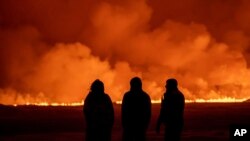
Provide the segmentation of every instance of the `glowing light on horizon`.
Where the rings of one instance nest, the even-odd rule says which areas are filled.
[[[66,103],[57,103],[53,102],[53,103],[44,102],[30,103],[28,102],[24,104],[16,104],[12,105],[15,106],[15,107],[20,105],[31,106],[54,106],[52,107],[59,106],[81,106],[85,103],[84,102],[80,102]]]
[[[212,99],[201,99],[189,100],[185,100],[186,103],[236,103],[243,102],[247,100],[246,98],[240,99],[233,98],[227,97],[226,98]]]
[[[238,99],[229,97],[225,97],[227,98],[211,99],[201,99],[189,100],[185,100],[185,103],[238,103],[243,102],[247,100],[247,98]],[[23,105],[28,106],[54,106],[52,107],[61,106],[81,106],[85,103],[83,102],[64,103],[60,103],[52,102],[53,103],[45,102],[38,102],[34,103],[28,102],[24,104],[13,104],[14,107]],[[157,100],[151,100],[152,105],[153,104],[157,104],[161,103],[161,99]],[[122,101],[116,101],[113,103],[118,104],[122,104]]]
[[[234,98],[226,97],[227,98],[212,99],[201,99],[189,100],[185,100],[185,103],[238,103],[243,102],[247,100],[247,98],[238,99]],[[161,103],[161,100],[151,100],[152,105],[153,104],[157,104]],[[117,101],[114,103],[118,104],[122,104],[122,101]]]

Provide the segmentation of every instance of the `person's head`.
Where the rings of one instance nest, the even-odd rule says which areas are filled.
[[[142,83],[140,78],[139,77],[135,77],[131,79],[130,84],[130,90],[142,90]]]
[[[169,78],[166,82],[166,86],[165,86],[167,90],[176,90],[178,87],[178,83],[176,79],[172,78],[170,80]]]
[[[90,87],[91,91],[91,92],[98,93],[104,93],[104,83],[98,79],[96,79],[91,85],[91,89]]]

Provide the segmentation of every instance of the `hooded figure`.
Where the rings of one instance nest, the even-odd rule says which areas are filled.
[[[165,125],[165,141],[180,141],[181,133],[183,128],[184,122],[183,117],[185,101],[184,95],[179,91],[178,87],[178,83],[176,79],[168,79],[166,82],[166,92],[165,92],[162,100],[160,114],[157,123],[156,131],[159,132],[161,123],[164,123]]]
[[[104,93],[104,86],[103,82],[97,79],[92,83],[89,94],[87,96],[84,102],[83,111],[86,121],[86,141],[111,141],[111,133],[114,121],[114,111],[111,99],[108,95]]]
[[[126,92],[124,95],[122,103],[122,117],[123,137],[123,141],[145,141],[146,137],[146,132],[150,121],[151,113],[151,102],[150,98],[148,94],[142,90],[142,83],[140,78],[136,77],[133,77],[130,82],[130,87],[131,85],[130,91]]]

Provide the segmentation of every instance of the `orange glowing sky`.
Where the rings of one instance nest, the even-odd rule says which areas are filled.
[[[121,2],[116,0],[72,0],[24,0],[20,1],[10,0],[0,0],[0,6],[0,85],[0,103],[7,104],[34,102],[81,102],[88,92],[91,82],[98,78],[105,82],[105,90],[111,97],[113,101],[120,101],[124,93],[129,87],[129,80],[134,76],[140,76],[143,81],[143,87],[155,101],[160,99],[164,89],[165,80],[170,77],[174,77],[178,79],[182,91],[188,100],[201,99],[235,98],[240,99],[250,97],[250,48],[249,44],[250,34],[250,1],[246,0],[169,0],[129,0]]]

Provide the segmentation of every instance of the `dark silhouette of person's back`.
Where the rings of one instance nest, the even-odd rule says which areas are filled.
[[[86,141],[111,141],[111,134],[114,121],[114,111],[111,99],[108,95],[104,93],[104,84],[100,80],[96,80],[92,83],[91,88],[91,90],[87,96],[84,102],[83,110],[86,121]]]
[[[176,79],[168,79],[166,83],[166,92],[165,92],[162,100],[160,114],[157,123],[156,131],[159,132],[161,123],[164,123],[165,125],[165,141],[180,141],[182,129],[183,129],[184,122],[183,115],[184,111],[185,101],[184,95],[180,92],[177,86],[178,84]]]
[[[151,113],[151,102],[150,98],[148,94],[142,90],[142,83],[140,79],[141,78],[135,77],[133,78],[132,78],[130,82],[130,87],[131,85],[130,91],[126,92],[124,95],[122,103],[122,116],[123,136],[123,141],[145,141],[146,139],[146,132],[150,121]]]

